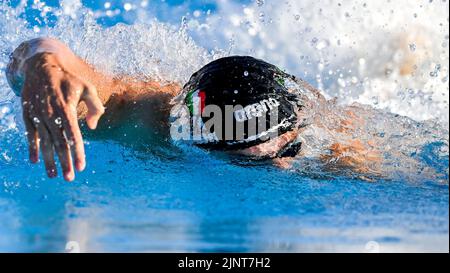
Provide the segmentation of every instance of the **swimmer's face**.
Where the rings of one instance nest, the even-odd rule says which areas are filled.
[[[299,133],[299,129],[296,129],[289,131],[278,136],[268,141],[245,149],[241,149],[233,152],[236,154],[250,157],[265,158],[274,158],[280,150],[288,144],[294,141],[297,137]],[[301,116],[300,110],[297,107],[295,110],[297,117]]]
[[[288,144],[296,139],[298,134],[298,129],[296,129],[285,133],[275,138],[263,143],[244,149],[234,151],[234,153],[250,157],[261,157],[259,158],[267,157],[271,158],[275,157],[280,150]]]

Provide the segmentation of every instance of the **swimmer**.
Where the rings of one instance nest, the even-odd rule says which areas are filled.
[[[331,105],[320,92],[306,82],[284,72],[269,63],[247,56],[232,56],[215,60],[194,73],[186,84],[147,80],[141,80],[134,75],[113,76],[100,72],[76,55],[63,42],[50,38],[37,38],[23,43],[12,53],[6,72],[8,83],[22,101],[23,115],[29,147],[30,162],[37,163],[41,152],[48,177],[57,177],[56,154],[59,159],[65,181],[72,181],[75,177],[75,170],[84,171],[86,164],[83,137],[78,120],[85,119],[85,124],[92,130],[101,131],[110,136],[114,135],[114,129],[129,123],[139,124],[140,133],[128,133],[136,141],[147,141],[151,138],[170,134],[172,138],[186,140],[204,149],[221,151],[255,160],[267,160],[282,168],[291,168],[294,157],[301,157],[316,150],[315,141],[308,132],[319,131],[329,135],[344,135],[345,141],[327,143],[318,155],[325,168],[347,168],[363,173],[375,173],[381,158],[372,139],[353,139],[352,134],[364,127],[364,120],[356,114],[360,109],[349,107],[339,114],[333,113]],[[324,123],[324,117],[334,122]],[[124,133],[116,138],[123,140]]]

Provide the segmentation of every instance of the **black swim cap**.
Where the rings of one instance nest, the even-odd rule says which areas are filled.
[[[188,106],[191,118],[191,126],[196,115],[204,125],[210,118],[203,116],[205,108],[211,105],[216,105],[222,112],[222,124],[226,124],[226,106],[236,107],[232,114],[232,127],[224,125],[222,131],[212,127],[209,132],[215,135],[214,139],[194,143],[203,147],[217,149],[241,149],[256,145],[269,140],[270,136],[279,135],[291,130],[295,127],[297,119],[295,108],[296,104],[296,96],[290,93],[284,85],[284,79],[289,75],[279,69],[275,66],[261,60],[246,56],[232,56],[219,59],[209,63],[193,74],[188,82],[183,88],[184,103]],[[245,128],[241,132],[236,128]],[[227,131],[233,130],[231,136]]]

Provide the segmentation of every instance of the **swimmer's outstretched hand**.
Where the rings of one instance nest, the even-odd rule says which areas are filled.
[[[22,97],[23,107],[23,117],[25,122],[29,147],[30,159],[34,164],[38,161],[40,149],[46,168],[49,177],[56,177],[55,152],[61,162],[64,178],[68,181],[72,181],[75,177],[74,169],[82,171],[86,165],[83,140],[77,120],[85,117],[87,125],[90,129],[95,129],[100,118],[105,113],[103,103],[108,103],[108,107],[121,106],[115,109],[120,112],[124,103],[128,102],[135,106],[137,101],[142,101],[144,106],[141,111],[148,113],[149,107],[155,109],[155,113],[161,113],[160,104],[167,103],[168,98],[172,97],[181,87],[175,83],[171,84],[161,84],[155,81],[140,81],[132,77],[115,77],[98,71],[73,53],[70,48],[59,40],[45,37],[33,39],[22,43],[19,47],[14,50],[6,70],[8,82],[14,92]]]
[[[104,112],[104,107],[97,93],[96,87],[86,79],[83,69],[79,70],[77,57],[70,52],[71,55],[45,52],[38,53],[27,59],[23,69],[25,80],[22,91],[23,117],[26,128],[29,147],[30,162],[37,163],[40,149],[42,154],[48,176],[52,178],[57,176],[57,169],[55,163],[55,151],[58,156],[63,172],[64,179],[71,182],[75,177],[73,162],[77,171],[83,171],[86,165],[84,146],[77,118],[77,107],[81,100],[87,105],[86,123],[90,129],[95,129],[99,119]]]

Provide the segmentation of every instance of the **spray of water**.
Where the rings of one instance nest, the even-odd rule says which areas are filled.
[[[232,1],[219,1],[218,15],[201,18],[190,18],[188,25],[193,36],[205,46],[222,46],[231,40],[231,53],[248,54],[268,60],[307,80],[321,89],[330,97],[337,96],[342,103],[359,102],[420,120],[435,118],[448,122],[448,102],[449,24],[449,1],[359,1],[307,0],[303,1],[254,1],[244,7]]]
[[[38,0],[27,6],[28,1],[21,1],[16,7],[6,2],[0,3],[0,69],[4,70],[8,61],[8,56],[22,41],[39,36],[49,36],[57,38],[68,44],[74,52],[99,69],[114,74],[132,74],[147,78],[184,83],[194,71],[213,59],[230,54],[248,54],[267,60],[308,81],[322,89],[326,98],[337,97],[337,101],[330,102],[313,112],[318,114],[325,108],[331,113],[328,117],[321,116],[320,122],[327,127],[346,116],[346,107],[354,102],[371,105],[354,107],[354,112],[367,121],[364,130],[354,133],[353,138],[376,139],[378,147],[382,147],[387,159],[384,169],[400,170],[404,173],[432,173],[436,179],[448,180],[448,97],[448,1],[381,1],[366,3],[358,1],[284,1],[258,1],[245,5],[218,0],[216,12],[196,11],[183,17],[181,23],[162,23],[154,19],[155,13],[142,1],[129,3],[120,10],[105,5],[105,10],[89,10],[77,0],[66,0],[56,7],[51,7]],[[0,77],[0,131],[3,139],[13,138],[22,131],[19,100],[13,95],[4,77]],[[307,142],[303,166],[309,158],[317,158],[319,150],[336,140],[342,140],[342,136],[330,134],[311,126],[303,136]],[[118,23],[110,28],[97,23],[100,19],[121,16],[127,24]],[[40,21],[38,25],[25,15],[34,10]],[[2,141],[0,151],[6,152],[9,141]]]

